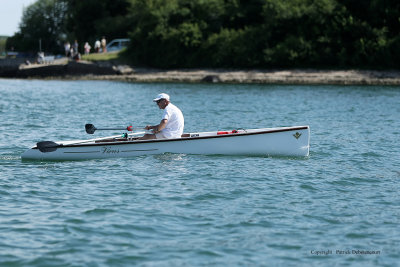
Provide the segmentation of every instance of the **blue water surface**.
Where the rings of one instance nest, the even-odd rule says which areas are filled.
[[[400,260],[400,87],[364,86],[237,85],[203,84],[142,84],[101,81],[3,80],[0,86],[0,266],[283,266],[396,266]],[[160,92],[170,93],[172,102],[182,109],[185,117],[185,131],[190,132],[306,125],[311,127],[310,156],[305,158],[275,157],[215,156],[175,154],[156,155],[122,159],[51,162],[21,161],[20,154],[39,141],[89,138],[83,128],[87,122],[99,127],[113,127],[140,126],[159,123],[162,112],[151,100]],[[98,131],[95,137],[112,134]]]

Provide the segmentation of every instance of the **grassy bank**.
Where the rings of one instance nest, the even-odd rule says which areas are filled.
[[[88,61],[101,61],[118,60],[119,58],[118,53],[91,53],[93,54],[83,55],[82,54],[82,59]]]
[[[124,55],[124,50],[123,50],[119,52],[99,53],[94,53],[86,55],[82,55],[82,60],[97,62],[101,61],[102,62],[108,61],[121,63],[122,64],[129,64],[129,63]]]

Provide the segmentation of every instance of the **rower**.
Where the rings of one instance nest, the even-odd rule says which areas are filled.
[[[151,134],[145,134],[143,137],[139,138],[140,140],[159,139],[163,139],[180,138],[183,132],[184,126],[184,118],[182,113],[180,109],[170,102],[170,96],[165,93],[160,93],[153,101],[158,105],[159,109],[163,109],[164,111],[161,122],[157,125],[152,126],[148,125],[144,128],[147,130],[151,130],[154,132]]]

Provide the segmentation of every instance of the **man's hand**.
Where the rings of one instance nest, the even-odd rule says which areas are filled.
[[[147,130],[153,130],[154,135],[155,134],[158,133],[165,128],[168,121],[167,119],[163,119],[160,123],[159,125],[153,126],[148,125],[144,128]]]
[[[160,125],[152,126],[148,125],[144,128],[147,130],[152,130],[154,134],[159,132],[158,128],[159,126]]]

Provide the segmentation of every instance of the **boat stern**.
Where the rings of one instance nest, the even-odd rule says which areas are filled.
[[[39,154],[44,154],[38,150],[36,146],[35,146],[31,148],[26,150],[26,151],[21,154],[21,159],[24,160],[37,160],[41,159],[41,155]]]

